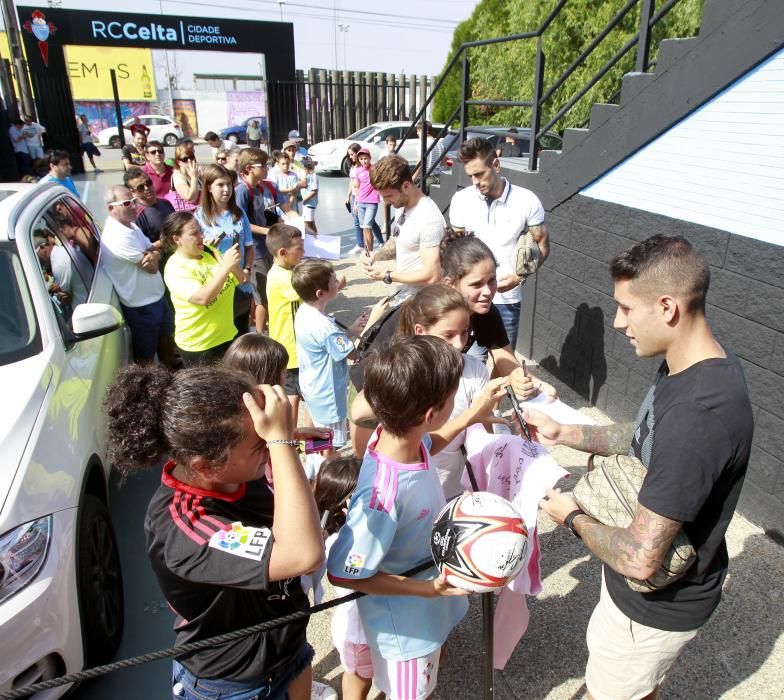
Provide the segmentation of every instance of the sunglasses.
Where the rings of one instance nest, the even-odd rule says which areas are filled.
[[[148,189],[152,189],[152,184],[151,179],[147,181],[143,182],[136,186],[132,188],[134,192],[135,191],[140,193]]]
[[[124,208],[132,207],[135,203],[133,199],[127,199],[110,203],[109,206],[114,207],[122,206]]]
[[[185,156],[178,158],[179,162],[188,162],[195,161],[195,157],[186,156]]]
[[[147,151],[147,153],[152,155],[155,154],[161,155],[165,154],[163,149],[152,149]]]
[[[224,157],[219,157],[215,159],[218,162],[227,162],[228,158]]]
[[[402,212],[396,219],[392,231],[392,236],[396,238],[400,233],[400,226],[404,225],[406,217],[405,212]]]

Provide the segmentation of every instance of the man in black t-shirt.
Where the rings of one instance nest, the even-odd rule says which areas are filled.
[[[167,200],[158,198],[153,187],[152,181],[148,174],[138,167],[133,166],[124,173],[124,184],[132,192],[137,204],[137,214],[136,223],[157,249],[161,247],[160,239],[163,223],[166,217],[174,212],[174,206]]]
[[[133,136],[133,143],[125,145],[121,150],[123,166],[126,171],[133,166],[142,167],[146,164],[145,149],[147,142],[147,137],[144,132],[138,131]]]
[[[625,333],[639,357],[663,356],[664,360],[633,424],[602,426],[563,426],[536,411],[526,411],[526,420],[536,427],[542,444],[562,444],[588,452],[606,454],[627,452],[639,458],[647,468],[634,519],[628,528],[606,527],[582,512],[571,496],[551,489],[540,505],[558,524],[565,524],[604,563],[602,592],[587,631],[589,655],[585,683],[592,698],[654,698],[665,674],[718,605],[729,561],[724,536],[732,517],[746,473],[753,432],[753,418],[744,376],[737,358],[714,338],[703,312],[710,279],[707,261],[684,239],[656,235],[620,254],[610,265],[618,308],[613,327]],[[647,579],[657,571],[675,535],[682,529],[696,550],[696,560],[683,577],[663,589],[641,594],[628,587],[624,577]]]

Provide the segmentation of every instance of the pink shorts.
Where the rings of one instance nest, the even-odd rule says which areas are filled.
[[[340,660],[345,670],[364,679],[368,679],[373,678],[373,668],[372,659],[369,646],[366,644],[360,644],[344,641],[342,647],[339,651]]]

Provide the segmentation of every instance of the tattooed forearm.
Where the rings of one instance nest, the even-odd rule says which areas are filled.
[[[383,246],[374,253],[373,257],[374,261],[383,261],[396,259],[396,237],[390,237]]]
[[[681,523],[659,515],[639,505],[637,514],[628,528],[607,527],[587,516],[578,516],[574,521],[574,525],[589,549],[614,570],[623,575],[641,579],[649,578],[657,571],[673,539],[681,527]]]
[[[549,255],[550,250],[549,241],[549,235],[547,227],[543,222],[542,224],[530,226],[529,231],[540,249],[540,253],[542,257],[542,263]]]
[[[605,455],[616,454],[627,454],[629,449],[634,430],[634,423],[616,423],[604,426],[580,425],[564,426],[564,433],[558,441],[562,444],[586,452]]]

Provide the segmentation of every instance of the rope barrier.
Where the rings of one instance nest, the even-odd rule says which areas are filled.
[[[269,630],[367,595],[358,591],[348,595],[268,621],[213,637],[133,657],[43,681],[17,689],[4,691],[0,695],[0,700],[14,700],[27,697],[33,694],[72,683],[91,679],[114,672],[177,656],[241,638],[248,635]],[[435,566],[433,560],[427,560],[400,575],[409,577]]]

